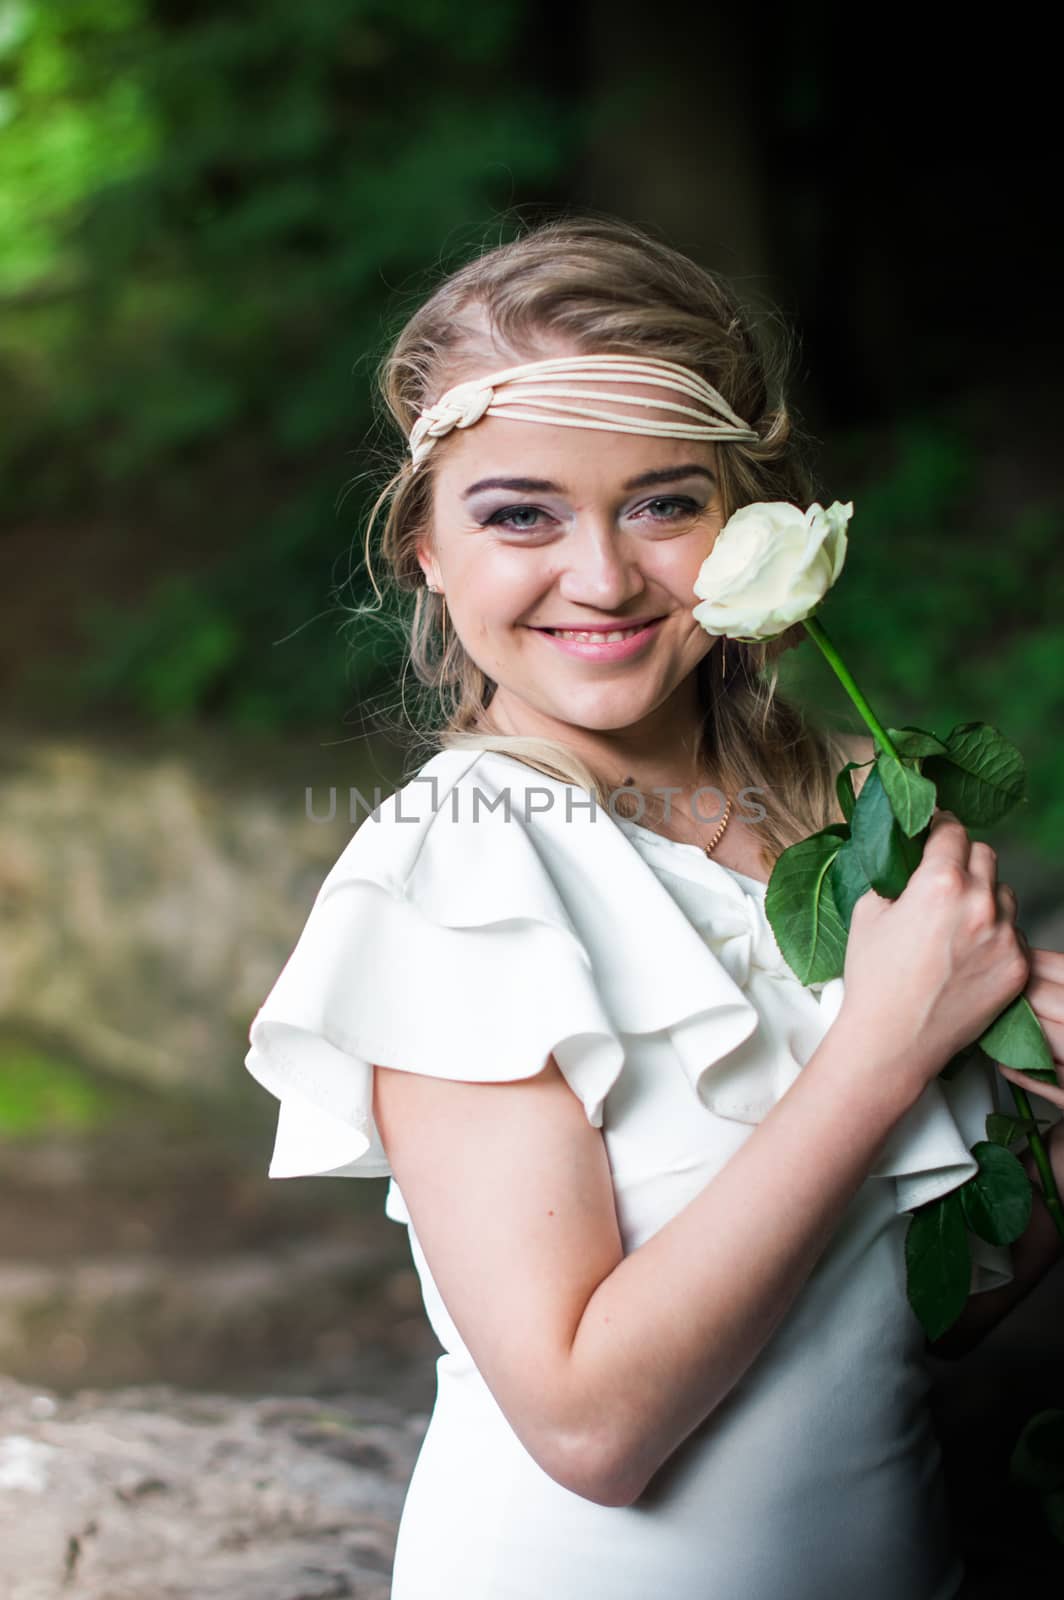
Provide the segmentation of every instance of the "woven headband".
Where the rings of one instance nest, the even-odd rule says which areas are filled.
[[[415,471],[437,440],[455,428],[468,428],[487,415],[566,426],[678,438],[756,442],[759,436],[728,405],[716,389],[689,368],[668,360],[608,354],[553,358],[517,366],[457,384],[417,417],[408,440]],[[674,389],[701,403],[699,409],[670,400],[612,394],[598,389],[584,392],[569,385],[603,382],[638,383]],[[576,401],[617,401],[620,397],[627,404],[662,410],[695,419],[690,421],[624,415]],[[565,384],[540,381],[555,374],[568,380]]]

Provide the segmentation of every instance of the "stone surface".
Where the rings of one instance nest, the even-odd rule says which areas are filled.
[[[84,1390],[66,1398],[0,1378],[0,1594],[12,1600],[207,1600],[387,1600],[399,1512],[427,1420],[427,1412],[408,1414],[390,1398],[354,1394],[329,1399],[250,1397],[185,1392],[166,1386],[106,1392]]]
[[[0,756],[0,914],[5,932],[0,954],[0,1025],[17,1036],[47,1040],[75,1061],[141,1083],[225,1095],[241,1071],[248,1024],[282,968],[323,878],[368,810],[350,796],[351,785],[371,802],[396,786],[376,773],[362,781],[357,760],[341,789],[337,771],[316,766],[314,749],[300,754],[280,773],[188,744],[172,751],[110,748],[73,739],[21,737]]]

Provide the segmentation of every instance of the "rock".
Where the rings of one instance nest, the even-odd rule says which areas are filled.
[[[167,1385],[113,1391],[83,1390],[66,1398],[0,1379],[0,1593],[13,1600],[155,1600],[387,1600],[399,1514],[428,1419],[426,1411],[407,1416],[400,1405],[380,1395],[348,1394],[324,1400],[186,1393]]]
[[[232,758],[222,771],[217,752],[200,750],[190,737],[178,751],[115,750],[96,743],[22,737],[3,752],[0,836],[0,912],[5,928],[0,960],[0,1024],[13,1035],[48,1041],[73,1060],[132,1081],[224,1096],[241,1073],[248,1027],[289,954],[324,876],[372,805],[398,785],[375,772],[364,781],[356,769],[339,786],[340,757],[323,774],[311,748],[283,773],[241,771]]]

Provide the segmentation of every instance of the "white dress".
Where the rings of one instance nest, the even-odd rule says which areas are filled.
[[[363,821],[323,883],[295,949],[251,1026],[246,1068],[281,1103],[270,1176],[391,1176],[372,1117],[372,1062],[465,1081],[512,1081],[538,1072],[550,1053],[606,1143],[625,1253],[637,1249],[703,1189],[792,1083],[839,1011],[843,979],[803,987],[783,961],[764,911],[764,884],[594,805],[588,793],[493,752],[443,751]],[[406,1226],[429,1320],[441,1344],[435,1405],[403,1506],[391,1600],[849,1600],[950,1600],[964,1576],[949,1527],[938,1445],[927,1408],[923,1331],[906,1299],[903,1245],[909,1210],[962,1184],[976,1169],[970,1151],[997,1105],[997,1077],[988,1066],[932,1083],[895,1129],[784,1320],[726,1400],[676,1450],[633,1506],[605,1508],[558,1485],[527,1453],[492,1396],[441,1299],[394,1178],[387,1189],[385,1215]],[[1010,1251],[973,1240],[973,1293],[1011,1279]]]

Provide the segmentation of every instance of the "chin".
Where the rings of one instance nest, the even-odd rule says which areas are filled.
[[[615,700],[607,704],[574,704],[572,698],[561,705],[544,708],[552,716],[573,726],[601,733],[620,732],[638,723],[652,711],[653,703],[648,699],[626,699],[623,704]]]

